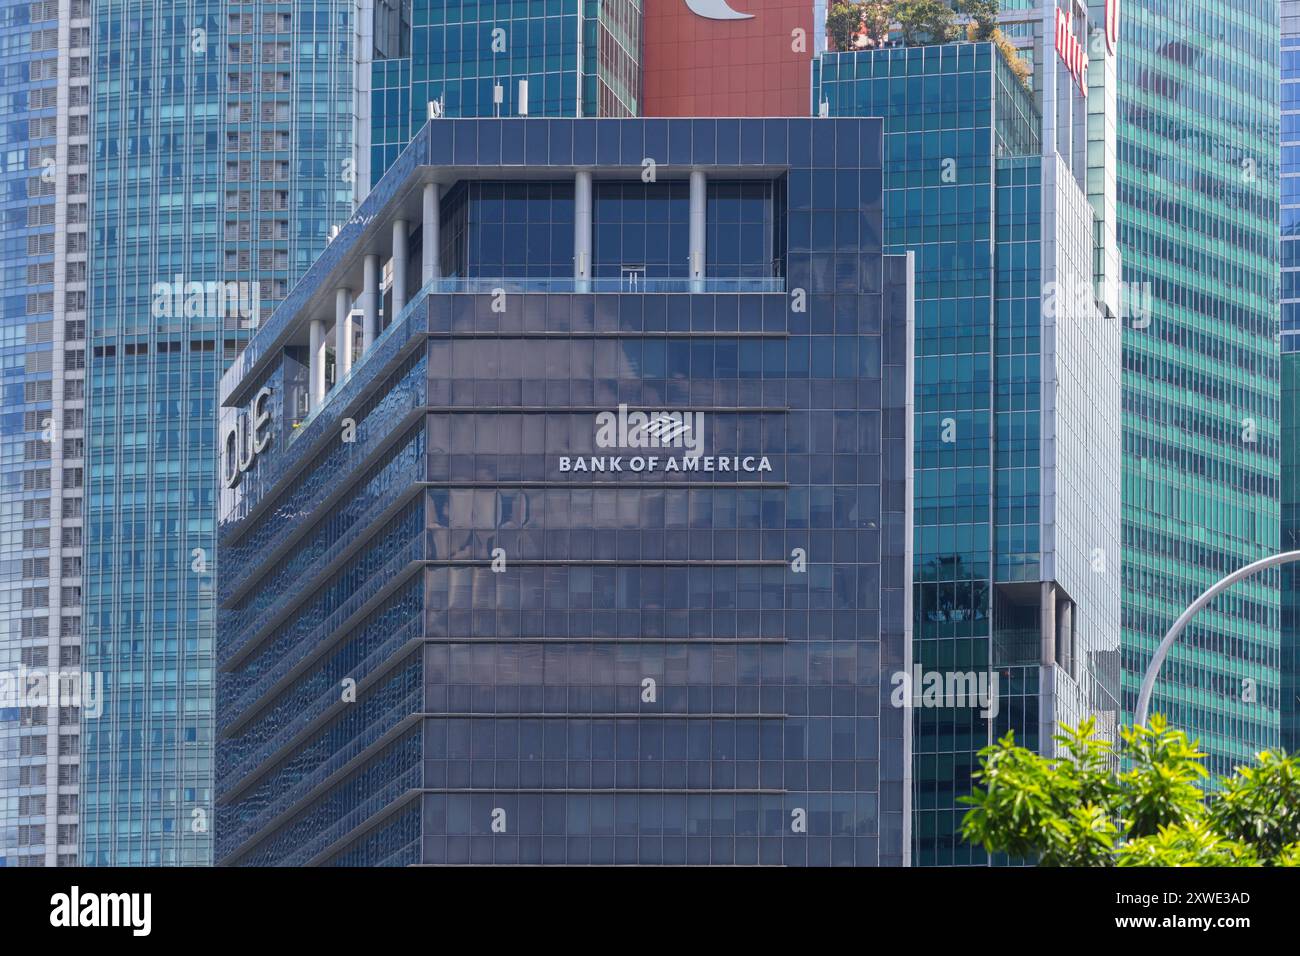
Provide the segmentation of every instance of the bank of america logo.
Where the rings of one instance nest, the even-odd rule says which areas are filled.
[[[685,422],[666,415],[652,419],[644,427],[644,431],[655,439],[660,446],[670,445],[676,438],[684,436],[690,431],[692,426]]]
[[[683,448],[687,457],[696,457],[702,453],[704,440],[704,412],[675,411],[629,412],[627,404],[620,404],[617,412],[606,411],[597,413],[595,443],[599,448]]]
[[[753,18],[752,14],[742,13],[731,8],[725,0],[685,0],[688,9],[699,17],[715,20],[736,20]]]

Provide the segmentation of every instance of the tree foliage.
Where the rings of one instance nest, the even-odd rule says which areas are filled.
[[[953,0],[831,0],[826,21],[827,35],[833,48],[840,51],[854,50],[858,45],[877,47],[885,45],[895,24],[904,44],[908,46],[945,43],[957,38],[960,32],[955,26]],[[955,0],[958,10],[972,19],[966,33],[968,39],[983,42],[996,41],[1001,33],[996,26],[1001,0]]]
[[[1242,767],[1207,798],[1205,755],[1183,732],[1170,728],[1158,714],[1147,725],[1123,730],[1120,748],[1098,737],[1092,718],[1057,735],[1058,757],[1047,758],[1015,744],[1012,733],[981,751],[981,766],[962,826],[963,837],[988,851],[1035,861],[1044,866],[1300,866],[1300,759],[1263,751],[1256,767]]]
[[[921,44],[937,44],[949,41],[955,34],[953,8],[944,0],[895,0],[891,8],[893,17],[897,21],[905,44],[909,46]]]
[[[875,48],[887,45],[896,26],[903,43],[908,46],[945,43],[958,38],[962,33],[954,24],[954,12],[950,0],[831,0],[826,19],[826,30],[831,48],[838,51],[850,51],[860,47]],[[965,39],[977,42],[993,42],[1022,85],[1028,90],[1031,67],[997,25],[1001,0],[956,0],[957,10],[971,18],[965,29]]]
[[[958,0],[958,10],[971,18],[971,29],[968,34],[970,39],[977,42],[986,42],[994,40],[998,32],[997,19],[1000,8],[1000,0]]]
[[[875,47],[884,46],[888,41],[893,19],[892,7],[894,0],[866,0],[859,4],[861,14],[862,34],[866,37],[868,46]]]
[[[826,22],[827,35],[836,51],[848,51],[854,49],[853,38],[862,21],[862,12],[859,4],[846,2],[833,2],[828,10]]]

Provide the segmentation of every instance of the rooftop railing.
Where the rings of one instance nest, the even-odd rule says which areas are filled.
[[[435,280],[430,284],[433,292],[443,294],[467,293],[472,294],[493,294],[501,291],[512,294],[545,293],[620,293],[624,294],[661,293],[785,293],[785,277],[685,278],[661,278],[638,276],[580,279],[570,277],[508,278],[446,278]]]

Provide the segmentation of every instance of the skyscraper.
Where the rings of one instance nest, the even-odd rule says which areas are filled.
[[[1280,293],[1281,297],[1280,368],[1281,428],[1280,436],[1281,470],[1281,550],[1300,550],[1300,154],[1300,1],[1281,0],[1281,80],[1279,88],[1280,117],[1281,197]],[[1300,576],[1295,565],[1287,565],[1281,570],[1280,743],[1288,752],[1300,751]]]
[[[0,306],[0,866],[68,865],[77,863],[78,825],[79,724],[82,700],[97,707],[99,687],[82,685],[81,651],[82,515],[83,502],[89,152],[90,0],[0,2],[0,95],[5,116],[0,171],[0,247],[3,251]]]
[[[213,583],[215,574],[215,434],[218,378],[252,332],[351,212],[353,186],[352,3],[218,3],[208,0],[135,4],[107,0],[94,8],[94,164],[88,426],[84,667],[106,678],[104,713],[82,724],[84,862],[96,865],[203,864],[211,861]]]
[[[1158,641],[1186,606],[1225,574],[1279,549],[1279,454],[1278,263],[1278,3],[1274,0],[1227,4],[1212,0],[1125,0],[1119,63],[1119,238],[1126,286],[1151,298],[1150,315],[1126,318],[1124,338],[1124,708],[1131,715],[1141,677]],[[1201,740],[1213,773],[1222,774],[1279,740],[1278,575],[1275,571],[1238,584],[1193,621],[1163,666],[1151,708]]]
[[[881,121],[790,119],[442,119],[430,122],[380,181],[334,243],[223,379],[217,859],[227,865],[574,864],[899,865],[908,858],[909,718],[888,699],[910,662],[911,322],[907,257],[881,254]],[[380,272],[393,276],[381,305]]]
[[[996,714],[945,706],[916,708],[914,748],[914,861],[922,866],[983,863],[984,854],[957,835],[980,749],[1011,729],[1022,744],[1051,753],[1057,725],[1095,716],[1103,734],[1113,738],[1119,713],[1119,489],[1098,476],[1119,474],[1120,344],[1117,259],[1114,254],[1113,175],[1114,67],[1107,50],[1085,67],[1074,50],[1089,41],[1087,11],[1061,3],[1070,25],[1058,33],[1055,6],[1026,13],[1014,32],[1023,50],[1007,56],[993,43],[953,43],[822,54],[814,74],[814,104],[828,115],[885,116],[885,249],[915,251],[917,335],[914,649],[923,672],[979,671],[998,675],[1001,698]]]
[[[642,79],[642,0],[581,0],[528,4],[466,0],[371,0],[375,10],[373,43],[360,47],[358,89],[371,89],[369,115],[363,118],[357,140],[370,146],[358,152],[360,182],[374,183],[430,116],[430,103],[437,103],[438,115],[453,117],[531,116],[554,117],[639,116]]]

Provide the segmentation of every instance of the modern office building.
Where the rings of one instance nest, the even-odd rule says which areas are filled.
[[[1072,19],[1059,34],[1054,7],[1025,14],[1013,30],[1035,72],[1023,82],[994,43],[955,43],[822,54],[814,71],[814,104],[825,115],[885,116],[885,249],[916,251],[916,441],[914,649],[922,672],[977,672],[997,675],[1001,699],[995,713],[968,707],[919,707],[914,713],[914,847],[918,866],[984,863],[984,853],[957,836],[980,749],[1012,729],[1020,743],[1051,753],[1057,725],[1095,716],[1102,732],[1114,738],[1119,713],[1120,503],[1114,477],[1120,473],[1120,301],[1114,238],[1114,62],[1109,52],[1083,66],[1073,45],[1088,42],[1086,11],[1061,5]]]
[[[1281,304],[1280,406],[1281,532],[1279,548],[1285,551],[1300,549],[1300,0],[1281,0],[1280,126],[1281,194],[1280,224]],[[1280,713],[1280,745],[1289,752],[1300,750],[1300,576],[1295,565],[1287,565],[1281,572]]]
[[[358,39],[357,90],[363,105],[358,111],[358,145],[358,180],[364,185],[374,184],[430,116],[430,103],[442,117],[627,117],[639,115],[642,92],[642,0],[552,0],[527,4],[473,0],[361,0],[358,6],[360,26],[373,22],[372,36]],[[369,111],[363,104],[369,90]]]
[[[212,748],[217,386],[220,375],[260,322],[327,243],[332,228],[350,216],[353,199],[352,3],[105,1],[94,6],[90,337],[85,524],[84,669],[104,675],[103,715],[82,721],[82,860],[89,865],[195,865],[211,863]]]
[[[0,208],[0,457],[0,866],[74,865],[78,860],[79,732],[83,691],[93,710],[99,688],[83,687],[80,656],[86,333],[90,40],[90,0],[0,1],[0,152]]]
[[[1186,606],[1222,576],[1279,549],[1278,189],[1278,110],[1279,4],[1273,0],[1228,4],[1213,0],[1125,0],[1119,62],[1119,236],[1126,285],[1150,297],[1149,315],[1127,321],[1124,336],[1124,710],[1131,716],[1142,674],[1160,638]],[[1164,664],[1151,707],[1200,739],[1214,774],[1223,774],[1279,741],[1279,574],[1274,572],[1238,584],[1195,619]]]
[[[909,257],[883,255],[880,120],[442,119],[424,127],[222,380],[216,854],[221,865],[552,863],[900,865],[908,858],[910,720],[889,699],[910,652],[911,344]]]

